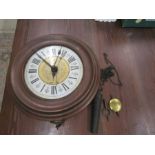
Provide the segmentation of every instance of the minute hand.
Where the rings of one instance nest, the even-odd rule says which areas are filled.
[[[41,59],[50,67],[52,67],[52,65],[48,62],[41,56],[37,53],[36,55]]]
[[[62,45],[60,49],[58,52],[58,56],[56,57],[56,61],[55,61],[53,66],[55,66],[58,59],[61,53]]]

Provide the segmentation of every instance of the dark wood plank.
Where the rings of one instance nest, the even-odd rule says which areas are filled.
[[[101,68],[107,67],[103,59],[103,52],[107,53],[112,61],[116,66],[120,75],[121,79],[123,83],[123,87],[119,88],[113,85],[109,81],[105,85],[103,94],[107,102],[109,100],[109,96],[117,97],[121,99],[123,103],[123,108],[120,114],[120,118],[113,114],[112,113],[108,122],[101,114],[100,129],[99,134],[155,134],[155,127],[154,123],[155,119],[155,108],[154,103],[155,95],[155,74],[154,70],[155,56],[155,29],[139,29],[121,28],[119,22],[115,23],[99,23],[92,20],[19,20],[18,23],[13,48],[11,59],[10,66],[14,57],[23,46],[28,42],[38,37],[48,34],[66,34],[77,38],[87,43],[94,51],[98,59]],[[14,103],[15,97],[10,86],[10,67],[9,68],[4,96],[2,111],[0,115],[0,134],[92,134],[89,132],[90,122],[90,106],[75,116],[67,120],[63,126],[58,130],[55,129],[54,125],[48,122],[34,119],[26,115],[16,107]]]

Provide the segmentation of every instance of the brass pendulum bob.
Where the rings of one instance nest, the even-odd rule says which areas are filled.
[[[111,100],[110,98],[109,105],[110,109],[115,112],[117,113],[121,110],[122,106],[122,104],[120,100],[116,98],[112,98]]]

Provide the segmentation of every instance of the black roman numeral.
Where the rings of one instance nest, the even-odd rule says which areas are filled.
[[[45,53],[44,54],[41,50],[42,55],[46,56]]]
[[[40,79],[38,78],[37,78],[33,80],[32,79],[31,84],[32,84],[38,81]]]
[[[69,59],[68,57],[68,62],[71,63],[76,60],[72,55]]]
[[[65,84],[63,83],[61,84],[66,92],[67,88],[68,89],[70,88]]]
[[[45,87],[45,83],[40,91],[41,93]]]
[[[41,61],[35,58],[32,60],[32,64],[33,63],[37,65],[41,62]]]
[[[51,86],[51,92],[52,96],[53,94],[57,94],[57,90],[56,86]]]
[[[29,73],[37,73],[37,69],[29,69]]]
[[[74,70],[79,69],[79,66],[71,66],[71,70]]]
[[[68,77],[71,79],[76,79],[78,78],[72,77]]]
[[[63,50],[61,54],[62,58],[63,57],[67,54],[67,51]]]

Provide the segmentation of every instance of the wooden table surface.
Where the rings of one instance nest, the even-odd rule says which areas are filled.
[[[93,50],[96,55],[101,68],[105,68],[107,66],[103,58],[103,53],[107,53],[112,62],[114,63],[120,75],[123,87],[118,87],[109,82],[106,83],[104,87],[103,94],[106,101],[110,100],[110,96],[120,98],[123,103],[123,107],[118,118],[116,114],[111,114],[108,121],[105,117],[105,114],[101,112],[101,117],[100,121],[99,134],[155,134],[155,60],[155,29],[129,28],[121,28],[120,22],[112,23],[100,23],[93,20],[19,20],[17,26],[11,58],[10,65],[18,51],[28,42],[38,37],[50,34],[66,34],[77,38],[88,44]],[[90,128],[90,106],[75,116],[69,119],[57,130],[54,125],[49,122],[35,119],[28,116],[24,113],[20,111],[14,102],[16,98],[12,90],[10,83],[10,66],[9,68],[7,77],[2,110],[0,116],[0,134],[91,134],[89,130]]]

